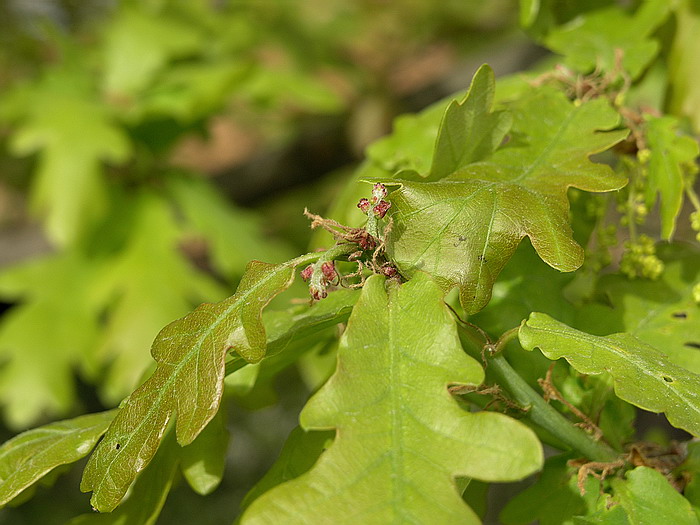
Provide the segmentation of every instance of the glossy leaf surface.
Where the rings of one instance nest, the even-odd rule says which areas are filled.
[[[618,114],[601,99],[578,105],[571,104],[560,92],[543,88],[527,96],[514,110],[513,132],[524,136],[521,142],[501,148],[488,159],[463,166],[448,177],[436,182],[395,181],[401,187],[391,194],[394,226],[388,242],[388,251],[404,275],[411,276],[417,270],[427,271],[446,289],[459,285],[461,303],[469,313],[477,312],[488,302],[494,281],[524,236],[528,236],[541,258],[551,266],[561,271],[574,271],[583,262],[583,250],[572,238],[568,215],[569,206],[566,193],[569,187],[598,192],[620,189],[627,182],[606,165],[592,163],[588,158],[591,154],[605,150],[624,138],[626,132],[599,133],[618,124]]]
[[[90,452],[97,441],[101,437],[116,414],[115,410],[81,416],[76,418],[53,423],[21,433],[3,444],[0,448],[0,507],[4,506],[16,496],[58,466],[72,463],[84,457]]]
[[[618,397],[643,409],[654,412],[664,412],[672,425],[687,430],[696,436],[700,435],[700,376],[675,365],[661,352],[626,332],[603,337],[595,336],[576,330],[541,313],[533,313],[521,326],[519,336],[521,344],[526,350],[541,349],[545,356],[554,360],[563,357],[581,374],[599,374],[607,371],[613,378],[615,391]]]
[[[262,308],[275,296],[289,286],[294,276],[295,267],[291,263],[277,266],[255,261],[250,264],[235,294],[227,300],[214,304],[203,304],[193,312],[165,327],[157,336],[151,352],[158,365],[153,375],[127,399],[105,437],[88,462],[81,485],[83,491],[93,491],[92,505],[102,511],[112,510],[121,500],[137,473],[144,469],[155,453],[170,419],[177,413],[176,428],[178,442],[183,445],[191,443],[217,412],[222,395],[226,353],[232,349],[250,361],[259,361],[264,355],[266,344],[265,331],[261,320]]]
[[[449,384],[478,384],[484,378],[480,366],[462,351],[452,315],[442,302],[442,291],[425,274],[418,274],[405,285],[389,284],[387,294],[384,279],[377,276],[368,279],[341,340],[336,373],[307,404],[301,415],[302,426],[309,430],[336,429],[336,439],[311,470],[297,479],[278,486],[256,500],[243,516],[242,523],[307,523],[316,521],[319,516],[332,516],[337,523],[385,523],[389,522],[438,523],[447,522],[478,523],[478,517],[460,500],[454,478],[458,476],[489,480],[517,480],[540,467],[542,459],[540,445],[533,433],[517,421],[496,413],[469,413],[460,408],[448,391]]]
[[[130,225],[127,239],[123,247],[102,272],[98,287],[108,310],[98,347],[98,355],[101,362],[109,363],[108,371],[100,386],[101,392],[107,402],[116,404],[135,389],[152,360],[147,350],[162,327],[185,314],[201,301],[227,297],[226,289],[210,277],[195,269],[179,248],[182,242],[182,231],[168,202],[155,193],[144,191],[132,197],[132,201],[115,220],[121,220]]]

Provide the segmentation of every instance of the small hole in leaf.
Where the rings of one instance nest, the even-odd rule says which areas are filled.
[[[122,447],[121,446],[118,442],[115,447],[116,450],[118,450]]]
[[[700,349],[700,343],[696,342],[688,342],[684,343],[684,346],[690,347],[691,348]]]
[[[672,317],[679,319],[686,319],[688,316],[686,312],[674,312],[676,313],[672,313]]]
[[[671,377],[667,376],[662,376],[664,381],[668,383],[672,383],[674,381]]]

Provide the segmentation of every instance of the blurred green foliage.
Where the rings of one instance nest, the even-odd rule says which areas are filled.
[[[433,48],[452,65],[478,41],[479,45],[513,31],[515,19],[512,0],[431,3],[418,0],[403,3],[401,10],[383,2],[310,1],[258,2],[191,0],[138,0],[80,2],[49,0],[38,2],[2,2],[0,13],[0,234],[40,222],[42,235],[28,229],[36,246],[25,260],[8,251],[0,263],[0,299],[10,308],[0,319],[0,404],[3,422],[12,431],[100,406],[113,407],[138,385],[152,363],[148,350],[158,330],[202,301],[216,301],[230,294],[252,258],[276,263],[290,258],[304,237],[277,223],[275,206],[262,214],[234,203],[211,177],[298,139],[308,119],[327,115],[345,121],[351,150],[380,133],[407,94],[424,88],[446,71],[445,65],[422,78],[411,71],[414,58]],[[306,190],[290,198],[295,214],[311,203]],[[213,154],[205,145],[216,140],[217,125],[228,132]],[[352,125],[376,114],[377,125]],[[328,204],[333,193],[312,198]],[[191,143],[201,147],[191,155]]]

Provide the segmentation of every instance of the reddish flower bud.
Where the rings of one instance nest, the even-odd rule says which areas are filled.
[[[322,272],[324,277],[326,281],[330,282],[337,278],[338,275],[333,262],[324,262],[321,267]]]
[[[372,203],[376,203],[380,201],[387,196],[387,191],[385,185],[378,183],[374,185],[372,192]]]
[[[307,267],[303,269],[300,273],[301,276],[304,281],[308,281],[311,277],[313,272],[313,265],[308,265]]]
[[[388,265],[386,266],[382,266],[380,270],[381,270],[382,274],[390,278],[396,276],[398,272],[396,268],[392,266]]]
[[[376,243],[374,239],[370,236],[368,235],[360,238],[357,242],[357,243],[360,247],[363,250],[370,250],[376,248]]]
[[[361,198],[357,205],[357,207],[360,209],[365,213],[369,213],[368,212],[371,206],[369,200],[365,198]]]
[[[379,218],[383,218],[386,214],[388,210],[391,206],[391,202],[380,200],[373,209],[375,216]]]

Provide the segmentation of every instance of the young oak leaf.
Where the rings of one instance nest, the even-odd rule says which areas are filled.
[[[273,298],[292,283],[298,258],[282,265],[274,265],[257,261],[250,263],[235,294],[226,300],[213,304],[203,304],[186,316],[169,324],[156,337],[151,352],[158,366],[150,378],[126,399],[105,437],[90,458],[84,473],[81,488],[84,492],[93,491],[92,505],[100,511],[111,511],[118,505],[137,474],[147,466],[157,450],[169,421],[176,414],[176,433],[178,442],[182,445],[190,444],[217,412],[223,391],[226,353],[232,348],[249,362],[259,362],[265,354],[266,338],[261,316],[263,307]]]
[[[542,462],[541,446],[532,431],[514,419],[492,412],[471,413],[462,409],[448,391],[449,384],[479,384],[483,379],[483,370],[461,347],[454,319],[443,302],[443,292],[425,273],[419,273],[405,285],[386,284],[381,276],[372,276],[367,280],[340,342],[336,373],[309,402],[301,413],[301,425],[308,430],[336,430],[336,438],[310,471],[295,479],[277,486],[254,501],[244,514],[241,523],[246,525],[264,523],[317,523],[320,516],[332,517],[333,523],[479,523],[477,516],[461,499],[455,483],[456,476],[501,481],[520,479],[538,469]]]
[[[526,350],[540,349],[547,358],[554,360],[564,357],[578,372],[591,375],[607,372],[613,377],[615,393],[620,398],[645,410],[664,413],[672,425],[686,430],[696,436],[700,436],[700,376],[673,364],[666,356],[651,346],[627,333],[619,333],[604,337],[591,335],[574,329],[541,313],[532,313],[527,321],[520,326],[519,337],[521,345]]]
[[[560,91],[544,87],[533,92],[514,106],[514,133],[527,138],[500,149],[487,159],[462,166],[450,175],[436,182],[418,182],[407,180],[386,181],[387,185],[396,184],[401,187],[391,194],[394,226],[387,242],[388,253],[404,275],[409,277],[419,270],[429,272],[445,290],[459,285],[461,302],[469,313],[476,313],[489,302],[494,281],[524,236],[528,236],[539,255],[547,264],[561,271],[573,271],[583,263],[583,249],[573,240],[568,214],[567,189],[571,187],[597,192],[619,189],[626,184],[626,179],[605,165],[592,163],[588,157],[611,147],[628,135],[626,130],[603,132],[618,125],[619,117],[604,99],[573,105]]]
[[[116,410],[81,416],[76,418],[52,423],[21,433],[0,446],[0,507],[5,505],[22,492],[57,467],[75,462],[88,454],[97,441],[101,437],[116,414]]]
[[[512,124],[511,114],[503,111],[492,112],[495,88],[495,79],[493,71],[488,65],[484,64],[475,73],[468,92],[461,104],[454,99],[446,109],[438,132],[430,173],[424,180],[431,181],[443,179],[468,164],[484,159],[499,147]]]

